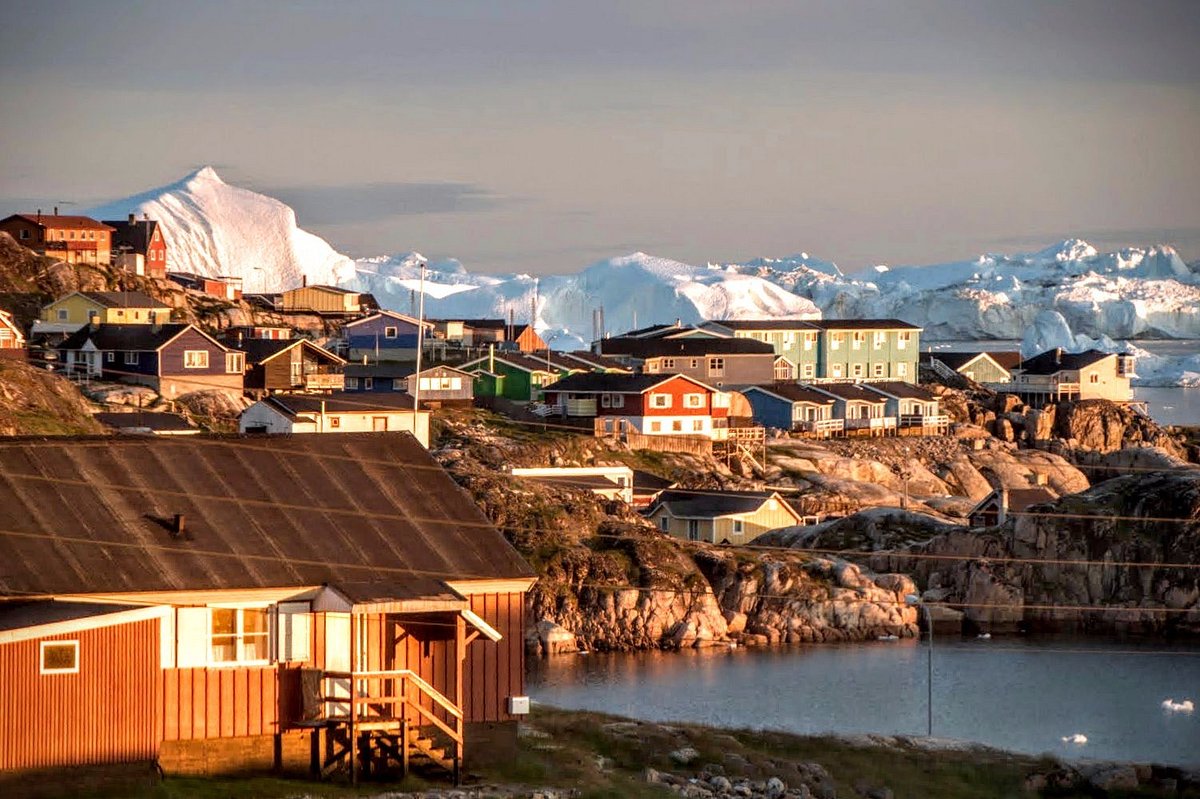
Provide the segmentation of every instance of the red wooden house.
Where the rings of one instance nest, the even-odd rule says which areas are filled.
[[[613,430],[625,428],[647,435],[691,435],[717,439],[721,437],[728,424],[729,395],[689,377],[673,374],[589,373],[571,374],[544,388],[545,403],[558,408],[563,416],[592,417],[602,420]]]
[[[0,770],[154,760],[168,773],[216,773],[258,766],[307,767],[313,772],[406,769],[411,757],[457,772],[463,760],[499,757],[515,742],[517,714],[525,712],[522,597],[534,580],[531,569],[410,434],[296,436],[265,443],[235,436],[168,438],[13,440],[0,447]]]

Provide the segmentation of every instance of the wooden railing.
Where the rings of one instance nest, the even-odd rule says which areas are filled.
[[[326,671],[322,674],[320,699],[325,721],[347,723],[350,729],[350,740],[355,740],[356,731],[380,727],[379,723],[398,723],[404,739],[402,743],[406,751],[410,744],[408,737],[408,723],[411,718],[423,720],[443,733],[453,745],[452,767],[457,780],[463,757],[464,717],[460,707],[411,669],[347,672]],[[328,710],[333,705],[347,708],[347,714],[330,715]],[[336,681],[349,682],[341,688],[350,695],[339,695]],[[432,710],[423,704],[425,700],[434,706]]]
[[[841,419],[822,419],[818,420],[797,420],[794,424],[794,430],[801,432],[808,432],[820,435],[830,435],[843,432],[845,428],[845,421]]]

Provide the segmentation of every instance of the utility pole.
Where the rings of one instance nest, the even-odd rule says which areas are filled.
[[[424,288],[426,262],[423,258],[420,262],[420,278],[419,282],[420,292],[418,303],[418,322],[417,341],[416,370],[415,374],[413,432],[415,437],[418,432],[417,427],[419,415],[420,388],[424,334],[424,322],[423,318],[425,297]]]

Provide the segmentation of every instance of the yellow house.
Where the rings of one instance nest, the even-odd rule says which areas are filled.
[[[1130,379],[1136,376],[1133,356],[1090,350],[1080,353],[1064,353],[1060,347],[1022,361],[1014,371],[1014,380],[999,390],[1018,394],[1026,403],[1036,406],[1067,401],[1095,399],[1104,399],[1119,402],[1129,402],[1132,398]]]
[[[278,308],[285,311],[345,314],[357,314],[361,312],[360,292],[327,285],[306,285],[282,292]]]
[[[60,327],[64,330],[74,330],[93,321],[99,324],[147,324],[168,322],[171,314],[171,308],[141,292],[129,291],[125,292],[74,292],[43,307],[40,321]]]
[[[645,515],[661,531],[675,537],[693,541],[739,544],[745,543],[766,532],[779,528],[803,524],[805,519],[776,492],[761,491],[668,490],[662,492]]]

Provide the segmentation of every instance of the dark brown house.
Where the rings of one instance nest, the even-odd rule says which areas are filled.
[[[245,339],[231,345],[233,349],[245,353],[246,371],[244,386],[247,391],[260,395],[288,391],[341,391],[344,387],[345,360],[306,339],[279,340],[265,339]]]
[[[515,744],[516,721],[525,710],[522,598],[535,579],[532,571],[466,495],[410,434],[284,436],[269,443],[235,436],[0,441],[0,749],[0,771],[137,761],[156,762],[168,774],[282,767],[322,773],[399,770],[418,758],[457,773],[464,761],[500,757]]]
[[[604,339],[599,342],[603,355],[619,358],[649,374],[662,373],[682,374],[715,387],[771,383],[774,379],[775,355],[772,345],[750,339],[709,337],[705,334],[674,338],[644,338],[622,337],[618,339]]]

